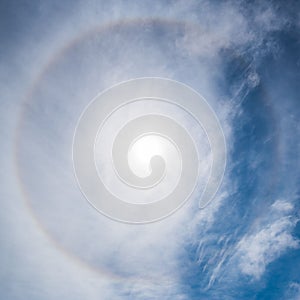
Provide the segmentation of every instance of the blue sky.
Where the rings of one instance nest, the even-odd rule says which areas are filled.
[[[0,1],[0,100],[1,165],[0,258],[0,299],[181,299],[300,299],[299,151],[300,79],[300,7],[298,1],[258,1],[248,4],[244,1],[87,1]],[[185,83],[203,95],[217,114],[227,141],[227,167],[222,185],[215,199],[203,210],[197,209],[198,194],[185,206],[169,218],[152,224],[136,226],[115,222],[101,215],[89,205],[80,192],[73,173],[71,152],[73,135],[77,121],[84,107],[101,91],[122,81],[145,76],[165,77]]]

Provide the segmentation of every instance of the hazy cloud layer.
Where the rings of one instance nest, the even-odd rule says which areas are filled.
[[[0,63],[1,129],[1,206],[1,298],[10,299],[192,299],[201,296],[205,299],[234,299],[247,280],[258,282],[268,271],[269,265],[288,252],[299,248],[299,240],[293,235],[298,221],[297,184],[299,161],[295,155],[299,146],[296,104],[297,95],[278,74],[265,74],[265,58],[279,60],[283,51],[277,35],[294,27],[294,18],[284,5],[276,2],[261,1],[251,5],[244,1],[227,1],[219,3],[208,1],[112,1],[77,1],[73,2],[7,3],[2,5],[1,58]],[[228,165],[223,184],[217,197],[205,210],[198,211],[194,201],[171,217],[161,222],[143,226],[134,226],[113,222],[99,214],[87,204],[77,187],[72,168],[71,151],[73,133],[79,115],[92,98],[105,88],[124,80],[143,76],[168,77],[188,84],[204,96],[217,113],[225,133],[228,149]],[[292,297],[299,292],[298,283],[294,280],[289,286]],[[270,159],[279,167],[274,171],[266,162]],[[262,90],[261,101],[255,102],[255,93]],[[275,174],[281,174],[278,182],[271,182]],[[250,140],[252,144],[245,150],[242,144]],[[251,100],[255,107],[262,105],[261,110],[252,109]],[[257,126],[261,125],[263,133],[257,133]],[[251,140],[255,134],[262,139]],[[20,123],[21,112],[24,120]]]

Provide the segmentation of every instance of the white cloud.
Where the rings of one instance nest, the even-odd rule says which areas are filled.
[[[300,283],[296,281],[291,281],[286,288],[284,295],[284,299],[295,300],[300,300]]]
[[[272,6],[261,3],[255,5],[255,10],[251,11],[247,10],[244,2],[234,2],[228,1],[216,4],[204,1],[201,1],[197,8],[197,21],[186,26],[183,36],[178,39],[178,47],[189,55],[198,55],[207,58],[215,58],[221,50],[231,48],[242,52],[250,50],[254,54],[263,43],[266,35],[273,31],[280,29],[287,25],[287,21],[283,18],[280,18],[276,9]],[[275,45],[271,43],[259,50],[261,51],[274,50]]]
[[[293,205],[289,202],[282,200],[278,200],[276,201],[272,204],[271,209],[272,209],[279,212],[280,214],[280,212],[285,213],[291,212],[293,209]]]
[[[222,5],[222,8],[210,5],[203,8],[201,17],[197,26],[193,25],[187,25],[183,36],[178,39],[178,47],[179,47],[190,55],[198,55],[206,57],[213,57],[217,55],[221,49],[225,49],[234,46],[244,44],[254,39],[254,35],[247,29],[247,22],[243,15],[239,12],[235,6]],[[210,16],[215,15],[215,22],[211,22]]]
[[[267,265],[276,259],[289,248],[295,248],[299,247],[299,241],[292,236],[292,230],[297,222],[289,214],[293,208],[292,204],[287,201],[282,200],[278,200],[270,207],[271,220],[266,221],[264,220],[258,227],[258,229],[253,232],[246,234],[240,241],[237,246],[237,255],[239,262],[239,267],[242,273],[252,276],[256,279],[259,279],[265,271]]]

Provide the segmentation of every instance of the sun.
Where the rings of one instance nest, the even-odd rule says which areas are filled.
[[[157,134],[149,133],[151,134],[144,135],[139,137],[133,141],[129,148],[128,155],[128,163],[131,170],[135,175],[144,178],[149,176],[152,171],[150,161],[155,156],[159,156],[166,159],[168,154],[172,155],[172,149],[170,149],[170,141],[164,137]]]

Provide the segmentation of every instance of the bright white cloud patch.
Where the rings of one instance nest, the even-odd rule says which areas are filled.
[[[244,274],[252,276],[256,279],[259,279],[264,272],[268,264],[276,259],[285,251],[290,248],[297,248],[299,245],[299,241],[294,238],[291,232],[297,222],[289,215],[293,208],[292,204],[283,200],[278,200],[270,207],[270,220],[268,221],[263,220],[262,225],[259,229],[244,236],[237,245],[237,254],[240,260],[239,265],[240,269]]]

